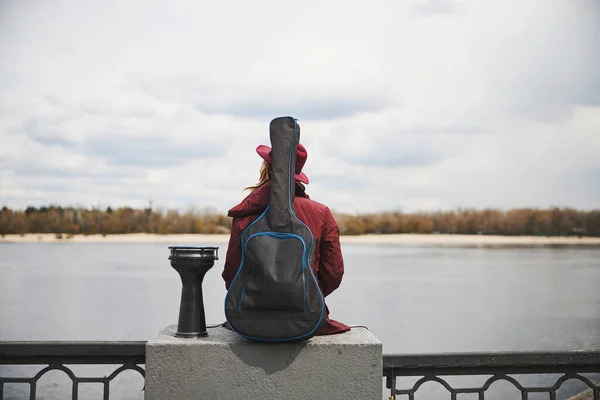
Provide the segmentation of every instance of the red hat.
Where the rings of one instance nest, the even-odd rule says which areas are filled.
[[[305,173],[301,171],[306,161],[307,157],[307,152],[304,146],[299,143],[298,145],[296,157],[295,179],[303,183],[308,184],[309,180]],[[258,145],[256,151],[260,157],[267,161],[269,163],[271,163],[271,148],[265,145]]]

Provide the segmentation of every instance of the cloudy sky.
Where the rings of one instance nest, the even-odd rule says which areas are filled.
[[[146,206],[151,199],[158,207],[213,207],[224,212],[244,197],[243,187],[256,182],[260,160],[253,149],[260,143],[268,144],[268,124],[273,117],[288,115],[298,118],[309,154],[305,170],[311,181],[307,193],[337,211],[352,212],[399,209],[407,211],[476,207],[569,206],[586,209],[600,208],[600,3],[596,0],[423,0],[401,1],[306,0],[294,3],[270,0],[238,1],[68,1],[0,0],[0,204],[21,209],[28,205]]]

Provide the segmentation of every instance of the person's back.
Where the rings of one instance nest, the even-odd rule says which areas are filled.
[[[325,297],[340,286],[344,272],[344,267],[339,238],[339,229],[331,212],[328,207],[309,198],[304,189],[303,183],[308,183],[308,179],[304,173],[300,172],[306,159],[306,149],[299,143],[298,150],[298,160],[296,180],[296,191],[294,199],[294,207],[297,217],[308,226],[315,239],[315,246],[312,266],[320,288]],[[261,167],[260,180],[258,184],[247,189],[253,190],[247,197],[229,211],[228,215],[233,218],[231,234],[226,257],[224,270],[222,276],[228,290],[240,266],[242,255],[240,241],[240,236],[243,230],[260,216],[268,205],[271,181],[270,176],[269,149],[265,146],[258,146],[257,151],[265,161]],[[317,335],[323,335],[345,332],[351,329],[346,325],[328,318]]]

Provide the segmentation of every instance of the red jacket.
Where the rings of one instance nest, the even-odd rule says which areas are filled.
[[[340,246],[338,227],[329,208],[324,205],[309,199],[308,195],[304,194],[295,196],[294,207],[297,217],[309,227],[315,239],[313,269],[323,295],[327,296],[340,286],[344,270],[343,259]],[[241,260],[240,237],[242,231],[262,213],[269,202],[270,182],[252,191],[241,203],[229,210],[228,216],[233,217],[232,228],[222,276],[228,289],[239,268]],[[342,323],[329,319],[329,311],[326,307],[327,320],[317,335],[324,335],[345,332],[351,328]]]

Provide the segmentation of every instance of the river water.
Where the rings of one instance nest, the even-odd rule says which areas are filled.
[[[475,247],[399,245],[347,244],[342,247],[347,269],[341,287],[327,299],[332,318],[351,324],[366,325],[383,343],[383,353],[409,353],[600,349],[600,247]],[[177,321],[181,285],[178,275],[169,265],[167,244],[119,244],[37,243],[33,244],[0,244],[0,340],[147,340],[164,327]],[[227,242],[197,244],[220,246],[220,258],[206,276],[204,290],[207,324],[224,322],[223,310],[224,286],[221,276]],[[112,385],[111,398],[143,399],[142,380],[133,372],[125,372]],[[43,376],[37,398],[62,399],[71,387],[63,373],[56,371]],[[494,386],[489,398],[520,399],[518,391],[500,382]],[[416,399],[449,398],[436,383],[423,385]],[[28,398],[26,384],[15,384],[4,387],[5,399]],[[103,398],[101,385],[82,386],[82,398]],[[2,367],[0,374],[6,375],[29,372],[29,367]],[[583,387],[571,382],[564,385],[560,398],[564,398]],[[525,384],[547,384],[557,377],[523,378]],[[103,367],[85,367],[79,375]],[[51,383],[57,379],[62,383],[57,386]]]

